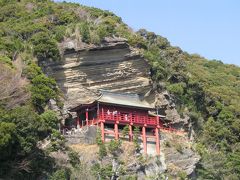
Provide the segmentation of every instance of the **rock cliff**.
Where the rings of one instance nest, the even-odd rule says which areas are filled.
[[[94,100],[98,95],[98,90],[102,89],[115,92],[134,93],[145,95],[145,100],[157,107],[159,109],[159,113],[165,116],[165,120],[171,121],[173,123],[178,124],[177,128],[182,128],[188,126],[188,118],[181,118],[175,107],[174,100],[168,92],[160,89],[158,85],[152,84],[150,74],[150,67],[148,63],[137,50],[130,47],[125,40],[117,39],[119,40],[108,40],[100,46],[95,46],[91,47],[83,45],[79,46],[73,41],[65,41],[65,47],[62,60],[58,62],[45,62],[42,66],[46,74],[55,78],[59,87],[64,92],[64,106],[65,112],[61,112],[60,116],[67,113],[70,108],[74,107],[80,103],[85,103]],[[174,171],[169,173],[176,177],[175,172],[185,171],[187,175],[193,174],[195,168],[195,164],[200,160],[197,154],[189,147],[185,147],[177,151],[176,148],[182,148],[180,145],[176,147],[172,145],[165,146],[166,137],[161,139],[161,147],[166,147],[161,150],[160,164],[156,164],[157,160],[154,160],[141,170],[142,166],[138,168],[138,163],[136,162],[136,167],[134,166],[132,174],[137,174],[139,179],[144,179],[145,176],[156,176],[167,171]],[[67,140],[76,144],[86,143],[86,139],[79,136],[71,137]],[[56,105],[52,102],[50,102],[50,108],[58,111]],[[79,143],[74,142],[77,139]],[[172,169],[178,169],[175,171]]]
[[[96,97],[96,90],[103,89],[118,92],[145,93],[150,90],[149,66],[146,60],[135,50],[130,48],[126,42],[122,40],[116,41],[107,41],[99,47],[95,47],[80,49],[68,49],[64,51],[63,58],[61,62],[48,62],[42,65],[47,74],[55,78],[60,88],[64,93],[65,97],[65,101],[64,106],[68,109],[80,103],[91,101]]]

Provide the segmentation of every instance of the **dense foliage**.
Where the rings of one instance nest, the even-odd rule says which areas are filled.
[[[142,37],[141,43],[145,44],[143,50],[145,57],[149,60],[152,65],[152,77],[155,82],[164,82],[164,84],[159,84],[159,89],[167,89],[174,97],[178,110],[182,116],[188,115],[197,135],[197,149],[202,157],[197,169],[197,174],[199,178],[206,179],[240,179],[239,168],[239,140],[240,130],[239,126],[240,118],[240,108],[239,104],[240,100],[240,68],[234,65],[224,65],[221,61],[215,60],[209,61],[198,55],[190,55],[179,48],[170,46],[166,39],[143,30],[139,30],[138,34]]]
[[[168,90],[174,97],[178,110],[182,116],[189,115],[196,134],[197,149],[202,158],[197,167],[197,176],[201,179],[240,179],[240,148],[239,144],[240,132],[240,68],[233,65],[226,65],[217,60],[209,61],[198,55],[190,55],[179,48],[171,46],[167,39],[142,29],[135,33],[115,15],[110,12],[71,3],[57,3],[47,0],[9,0],[11,1],[1,0],[0,23],[0,75],[1,85],[0,89],[6,93],[0,93],[0,177],[35,178],[42,176],[52,179],[63,179],[69,177],[69,171],[65,169],[59,169],[54,173],[53,167],[54,162],[48,155],[37,147],[37,142],[45,138],[53,132],[53,150],[58,150],[62,141],[61,137],[56,131],[58,121],[54,113],[45,109],[49,99],[54,99],[59,103],[59,91],[56,86],[55,80],[46,76],[38,65],[47,61],[61,61],[61,50],[58,43],[67,38],[75,39],[87,44],[100,44],[106,36],[117,36],[126,38],[131,46],[139,49],[151,65],[151,74],[153,82],[157,85],[158,90]],[[108,178],[111,173],[111,166],[101,167],[97,164],[94,171],[107,172],[99,175],[103,178]],[[104,144],[100,144],[100,157],[105,157],[107,149]],[[76,154],[70,154],[71,162],[75,167],[78,162],[75,158]],[[19,58],[23,61],[23,67],[15,66],[14,61]],[[119,145],[112,141],[111,152],[115,151]],[[139,144],[134,137],[136,147],[139,148]],[[1,80],[3,76],[6,81]],[[139,133],[137,128],[135,134]],[[100,170],[105,168],[105,171]]]

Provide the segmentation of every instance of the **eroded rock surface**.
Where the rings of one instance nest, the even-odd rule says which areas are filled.
[[[162,156],[164,156],[165,161],[167,168],[167,172],[172,175],[175,176],[180,172],[184,172],[188,175],[192,175],[195,171],[196,165],[200,159],[200,156],[196,153],[194,149],[193,144],[186,136],[177,136],[173,134],[166,132],[162,132],[161,134],[161,138]]]
[[[97,94],[97,90],[102,89],[108,90],[116,92],[146,93],[150,88],[149,66],[146,60],[137,52],[131,49],[125,41],[109,40],[102,46],[79,50],[70,49],[66,50],[63,56],[63,60],[60,62],[50,62],[43,64],[44,69],[47,74],[53,76],[56,80],[59,86],[64,93],[66,102],[64,104],[67,109],[75,106],[80,103],[84,103],[89,102],[96,98]]]
[[[149,71],[150,68],[148,63],[140,54],[137,50],[130,48],[124,39],[107,39],[105,43],[100,46],[89,47],[77,46],[76,43],[70,41],[66,43],[67,50],[64,51],[63,60],[59,62],[48,62],[42,65],[47,74],[55,78],[60,88],[63,92],[65,97],[64,108],[58,115],[64,117],[65,114],[68,114],[67,110],[80,104],[90,102],[99,97],[98,90],[102,89],[117,92],[145,94],[145,100],[159,109],[159,113],[165,116],[166,122],[171,122],[171,124],[178,124],[178,128],[182,128],[188,126],[189,122],[189,116],[181,117],[177,111],[173,99],[170,94],[162,89],[157,85],[152,84],[151,81]],[[142,165],[134,159],[130,162],[126,163],[128,168],[132,172],[127,172],[130,174],[137,174],[138,179],[143,179],[147,176],[151,177],[152,176],[157,177],[166,171],[175,176],[176,176],[175,172],[179,172],[184,171],[188,175],[194,172],[195,165],[199,160],[199,156],[187,146],[180,147],[172,143],[168,146],[164,145],[166,141],[173,142],[177,140],[167,136],[162,136],[161,141],[161,154],[160,159],[154,159],[149,163]],[[80,138],[71,136],[70,140],[72,144],[76,144],[76,139],[78,140],[77,144],[86,143],[84,137]],[[56,103],[52,101],[50,103],[50,108],[56,111],[60,111],[56,107]],[[183,142],[189,142],[186,138]]]

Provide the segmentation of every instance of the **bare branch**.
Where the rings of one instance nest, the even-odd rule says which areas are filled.
[[[26,78],[21,77],[22,73],[22,66],[21,62],[17,59],[14,64],[15,64],[16,69],[12,69],[8,67],[8,66],[1,63],[0,66],[0,101],[5,104],[7,108],[11,108],[26,101],[30,96],[30,95],[27,91],[27,86],[28,82]]]

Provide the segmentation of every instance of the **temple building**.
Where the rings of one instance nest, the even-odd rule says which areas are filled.
[[[147,139],[154,139],[154,143],[156,148],[156,153],[154,154],[160,155],[160,129],[164,128],[162,120],[160,115],[158,115],[156,109],[151,105],[142,99],[139,95],[135,94],[130,94],[118,93],[106,91],[101,91],[101,96],[92,102],[78,105],[70,110],[72,112],[76,112],[77,116],[76,120],[76,124],[77,128],[94,125],[100,127],[101,133],[102,141],[105,142],[106,138],[109,134],[114,136],[117,141],[121,136],[121,130],[126,126],[128,126],[129,131],[128,133],[129,141],[133,141],[133,132],[134,128],[139,127],[140,131],[140,136],[142,140],[143,152],[147,155]]]

